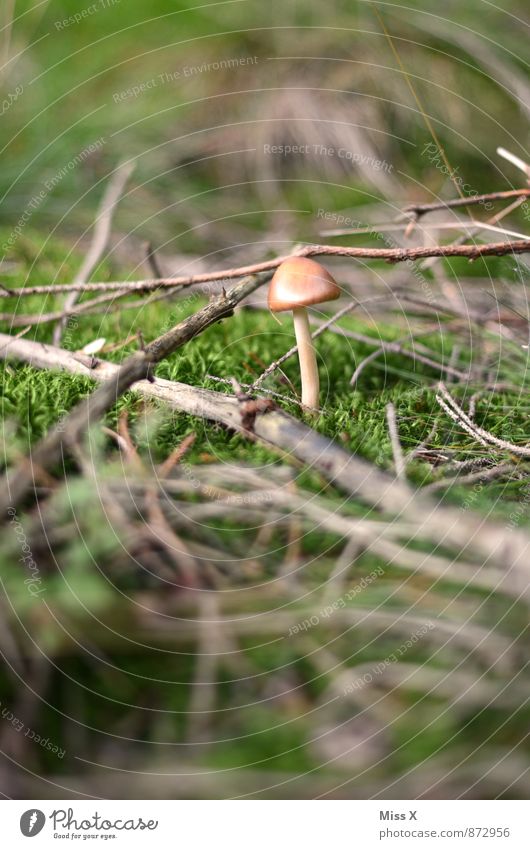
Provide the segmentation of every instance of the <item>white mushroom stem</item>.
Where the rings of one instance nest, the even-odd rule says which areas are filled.
[[[318,408],[319,390],[319,378],[315,350],[311,334],[306,307],[293,308],[294,327],[297,343],[301,375],[302,393],[301,401],[303,405],[312,408]]]

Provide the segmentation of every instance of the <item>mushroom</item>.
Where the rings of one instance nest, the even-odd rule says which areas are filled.
[[[313,408],[318,407],[319,379],[315,351],[311,335],[306,307],[336,299],[340,294],[340,289],[330,273],[316,261],[302,257],[291,257],[283,262],[276,271],[271,281],[268,296],[268,306],[272,312],[292,310],[300,365],[302,388],[302,405]]]

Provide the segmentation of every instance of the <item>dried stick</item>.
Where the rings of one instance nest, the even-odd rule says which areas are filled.
[[[35,468],[46,470],[61,460],[64,448],[78,442],[89,426],[107,412],[133,383],[146,378],[151,378],[152,367],[212,324],[231,314],[238,303],[265,282],[266,278],[250,277],[240,282],[229,292],[215,297],[203,308],[156,339],[143,349],[129,357],[98,390],[78,404],[66,418],[58,423],[11,475],[6,475],[0,490],[0,517],[4,518],[8,509],[17,506],[30,490],[34,480]],[[0,354],[9,356],[13,349],[10,344]],[[3,341],[10,340],[4,336]],[[92,371],[99,369],[97,365]]]
[[[260,387],[260,392],[288,403],[294,404],[302,408],[303,406],[299,398],[279,393],[272,390]],[[210,380],[216,383],[220,383],[233,388],[233,379],[223,378],[214,375],[208,374],[205,376]],[[240,389],[249,392],[256,390],[255,384],[243,383],[238,383]]]
[[[273,271],[283,262],[294,255],[303,257],[324,256],[346,257],[354,259],[365,259],[382,260],[392,263],[406,262],[433,257],[460,257],[469,259],[470,261],[489,256],[503,256],[530,253],[530,239],[471,245],[461,245],[455,244],[406,248],[370,248],[327,245],[309,245],[299,248],[291,254],[237,268],[232,268],[193,275],[134,281],[120,281],[29,286],[19,289],[8,289],[4,287],[0,292],[0,297],[19,297],[42,294],[60,294],[73,291],[94,292],[112,291],[147,292],[153,289],[164,288],[173,288],[218,281],[226,281],[263,272]]]
[[[435,421],[427,435],[416,447],[410,450],[406,456],[406,464],[411,462],[419,455],[426,450],[430,443],[434,437],[438,428],[439,424],[438,420]]]
[[[474,457],[470,459],[462,460],[448,460],[444,465],[444,471],[456,475],[473,472],[479,469],[490,468],[496,465],[496,460],[492,457],[488,457],[482,456],[480,457]]]
[[[77,304],[68,310],[58,310],[50,313],[26,314],[0,313],[0,321],[8,321],[11,327],[23,326],[28,328],[72,316],[85,315],[108,314],[115,310],[139,309],[161,301],[171,299],[175,290],[169,289],[156,296],[156,289],[144,298],[138,298],[130,302],[124,303],[123,299],[134,294],[127,291],[113,292],[95,297],[81,304]]]
[[[386,408],[387,420],[394,461],[394,464],[397,477],[402,480],[406,478],[406,466],[402,448],[399,438],[399,434],[394,404],[390,402]]]
[[[399,340],[392,342],[380,342],[374,338],[371,343],[378,345],[377,349],[360,362],[350,380],[350,385],[355,385],[360,375],[367,365],[376,359],[385,352],[396,353],[410,358],[437,370],[453,376],[461,380],[465,380],[469,379],[470,375],[459,370],[450,365],[441,363],[416,351],[411,351],[403,347]],[[348,337],[356,338],[357,334],[347,331],[342,331],[340,328],[333,331]],[[411,336],[403,337],[404,341],[408,340]],[[429,333],[433,331],[429,330],[424,333]],[[370,338],[366,336],[366,340],[360,340],[365,341]]]
[[[162,278],[163,274],[159,263],[156,251],[153,244],[150,241],[146,246],[146,261],[155,277]]]
[[[447,489],[452,486],[469,485],[478,482],[484,483],[499,479],[508,475],[513,476],[516,469],[513,463],[502,463],[490,468],[479,470],[463,476],[452,476],[432,483],[424,487],[422,491],[428,493]]]
[[[445,411],[450,418],[462,427],[469,434],[481,444],[486,447],[487,445],[486,441],[478,435],[472,424],[468,424],[464,417],[460,415],[458,411],[451,408],[441,397],[437,395],[436,399],[441,408]]]
[[[408,335],[392,342],[382,341],[340,328],[332,328],[332,332],[357,339],[367,344],[378,345],[377,349],[360,362],[350,379],[350,385],[354,386],[357,382],[360,375],[367,365],[386,351],[407,356],[428,366],[463,380],[469,379],[470,375],[457,369],[453,365],[441,363],[416,351],[410,351],[400,343],[407,341],[412,337]],[[427,328],[416,336],[427,335],[435,328]]]
[[[192,432],[185,437],[182,441],[159,466],[158,470],[158,474],[161,479],[163,479],[167,477],[176,464],[180,463],[181,460],[194,443],[196,439],[196,433]]]
[[[186,741],[190,744],[207,742],[208,736],[209,721],[216,702],[218,669],[222,643],[217,622],[221,618],[216,595],[212,593],[204,593],[199,599],[198,634],[198,642],[195,662],[196,666],[187,716],[188,724]]]
[[[107,312],[107,308],[94,310],[95,307],[101,307],[106,304],[112,304],[119,299],[129,295],[129,292],[112,292],[108,294],[103,294],[81,304],[75,304],[70,307],[47,313],[30,314],[10,313],[0,313],[0,321],[4,321],[9,322],[10,327],[30,326],[35,326],[55,321],[64,322],[70,317],[85,314],[94,314],[98,312]],[[140,303],[136,301],[132,306],[137,307]]]
[[[321,595],[321,604],[323,608],[332,601],[336,599],[341,593],[341,587],[345,584],[348,573],[352,565],[357,559],[363,550],[361,542],[356,538],[353,535],[346,543],[336,562],[330,575],[323,585]]]
[[[525,199],[524,196],[518,198],[506,207],[504,208],[488,219],[487,223],[494,225],[500,222],[508,215],[524,203]],[[479,225],[477,228],[468,232],[467,235],[463,234],[458,239],[454,240],[453,244],[464,244],[467,239],[477,235],[481,232],[481,228]],[[439,260],[436,258],[431,258],[423,262],[420,267],[423,270],[427,270],[435,265]]]
[[[450,230],[465,230],[466,232],[459,238],[458,243],[463,244],[465,240],[484,230],[518,239],[526,239],[525,234],[505,228],[496,226],[488,221],[482,221],[471,218],[461,218],[446,222],[439,222],[435,224],[422,226],[422,232],[427,233],[431,231]],[[320,231],[320,236],[333,237],[347,235],[355,236],[367,234],[400,232],[404,229],[402,223],[390,223],[383,222],[366,227],[351,229],[345,228]],[[410,235],[408,226],[404,234]],[[517,205],[521,204],[519,199]]]
[[[135,161],[125,161],[118,165],[112,175],[104,194],[99,207],[91,243],[82,265],[75,278],[75,282],[79,284],[85,284],[98,264],[107,246],[110,237],[112,220],[115,209],[121,197],[128,180],[135,169]],[[62,316],[53,331],[53,343],[59,346],[66,323],[66,316]],[[70,291],[65,301],[64,311],[67,315],[78,299],[78,292]]]
[[[438,202],[418,204],[410,204],[403,208],[403,214],[413,214],[418,218],[431,212],[446,209],[460,207],[466,207],[490,201],[497,201],[523,197],[530,197],[530,188],[528,188],[487,193],[484,194]]]
[[[354,371],[350,379],[350,385],[354,387],[363,370],[372,362],[376,359],[383,353],[385,349],[380,347],[372,352],[361,361]]]

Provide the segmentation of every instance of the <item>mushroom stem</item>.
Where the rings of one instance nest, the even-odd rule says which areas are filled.
[[[294,326],[297,343],[301,375],[302,393],[301,401],[303,405],[312,408],[318,408],[319,386],[319,378],[315,352],[308,319],[306,307],[298,307],[293,309]]]

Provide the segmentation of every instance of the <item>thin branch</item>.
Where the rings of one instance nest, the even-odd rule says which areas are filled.
[[[479,470],[466,475],[458,476],[452,476],[432,483],[426,486],[421,490],[424,492],[435,492],[443,490],[456,485],[461,486],[478,483],[486,483],[508,476],[512,477],[516,471],[513,463],[502,463],[490,468]]]
[[[139,468],[142,468],[142,462],[139,455],[130,433],[128,425],[128,412],[125,408],[121,413],[118,420],[118,435],[123,442],[125,448],[124,450],[128,460]]]
[[[381,355],[385,350],[385,348],[381,346],[378,348],[363,359],[359,364],[354,371],[350,380],[350,385],[353,386],[356,384],[361,374],[367,366]]]
[[[259,386],[259,392],[288,403],[295,404],[302,408],[303,406],[301,402],[298,398],[279,393]],[[233,387],[233,379],[223,378],[213,375],[207,373],[206,378],[211,381]],[[252,393],[256,388],[255,384],[241,383],[239,385],[241,389]]]
[[[352,536],[345,545],[337,560],[329,577],[323,585],[321,596],[321,606],[324,607],[341,595],[341,587],[346,584],[347,575],[351,567],[359,557],[363,549],[359,540]]]
[[[217,623],[222,618],[218,607],[217,596],[213,593],[203,593],[199,600],[199,613],[198,617],[199,625],[198,644],[196,654],[194,679],[192,687],[189,707],[187,713],[187,742],[190,744],[207,742],[209,735],[209,721],[216,702],[219,659],[219,648],[221,640]]]
[[[466,258],[471,261],[488,256],[503,256],[530,253],[530,239],[470,245],[458,245],[454,244],[408,248],[370,248],[327,245],[309,245],[299,248],[293,253],[249,265],[193,275],[134,281],[115,281],[105,282],[40,285],[0,291],[0,297],[18,297],[42,294],[59,294],[75,291],[92,292],[112,291],[147,292],[153,289],[182,287],[211,282],[227,281],[246,276],[275,270],[281,263],[294,255],[305,257],[322,256],[382,260],[392,263],[407,262],[433,257]]]
[[[507,315],[491,310],[486,313],[471,308],[468,303],[464,303],[465,310],[454,306],[448,302],[444,303],[424,299],[410,295],[400,289],[396,289],[393,294],[401,301],[430,311],[437,315],[450,315],[464,319],[467,323],[472,322],[482,328],[491,322],[507,324],[508,320]],[[529,319],[521,314],[515,311],[514,318],[509,319],[511,323],[520,324],[524,323],[528,324]],[[520,351],[520,345],[507,337],[505,342],[514,346]],[[513,308],[506,305],[513,313]],[[498,332],[493,334],[498,339]]]
[[[452,365],[442,363],[415,350],[410,350],[406,348],[398,341],[383,341],[352,331],[339,327],[328,327],[332,332],[347,338],[352,338],[365,344],[374,345],[378,347],[378,351],[371,354],[366,365],[382,353],[386,351],[399,354],[405,356],[422,363],[432,368],[446,373],[462,380],[468,379],[470,375],[457,369]],[[431,334],[435,328],[428,328],[415,335],[412,339],[413,343],[418,336]],[[351,378],[351,385],[355,383],[360,373],[364,369],[365,365],[361,363],[362,367],[356,376]],[[411,341],[411,335],[402,338],[407,341]],[[424,350],[428,350],[425,346],[421,346]]]
[[[463,417],[455,410],[450,407],[440,396],[436,396],[436,399],[441,408],[446,412],[451,419],[464,428],[464,430],[474,438],[480,442],[483,446],[487,446],[487,442],[479,436],[473,426],[467,423]]]
[[[510,204],[488,219],[488,223],[492,225],[498,224],[501,221],[508,215],[515,210],[525,202],[525,196],[516,199]],[[464,244],[467,239],[479,235],[481,231],[481,227],[477,227],[475,230],[471,230],[467,235],[463,235],[453,242],[453,244]],[[439,260],[439,258],[431,258],[424,261],[420,267],[423,271],[433,267]]]
[[[146,259],[149,266],[155,277],[162,278],[163,274],[158,259],[156,251],[153,244],[150,241],[146,246]]]
[[[473,420],[475,418],[476,410],[476,405],[478,400],[482,394],[482,390],[478,390],[470,397],[468,405],[468,415],[470,420]]]
[[[135,161],[125,161],[118,165],[111,177],[100,204],[90,246],[80,269],[75,278],[75,283],[84,285],[99,263],[108,244],[111,232],[111,227],[113,215],[127,183],[135,167]],[[59,346],[66,323],[66,317],[61,317],[53,332],[53,343]],[[64,310],[67,315],[78,299],[78,292],[70,291],[65,301]]]
[[[410,334],[393,342],[389,342],[376,340],[371,340],[373,344],[378,345],[377,349],[361,361],[355,370],[350,380],[350,385],[354,386],[358,381],[361,374],[368,365],[380,356],[386,352],[399,354],[405,356],[422,363],[438,371],[444,372],[461,380],[468,380],[471,374],[460,371],[450,364],[441,363],[416,351],[411,351],[403,347],[401,342],[410,340]],[[337,329],[333,332],[338,332],[342,335],[356,337],[353,332]],[[417,335],[424,335],[433,331],[429,329]],[[367,336],[367,341],[371,338]]]
[[[139,298],[124,304],[123,299],[135,294],[126,290],[119,292],[113,292],[95,297],[81,304],[77,304],[70,309],[38,314],[0,313],[0,321],[8,321],[11,327],[24,326],[24,319],[27,319],[27,327],[36,326],[72,316],[104,314],[106,316],[117,310],[123,311],[133,309],[137,310],[163,300],[169,300],[173,295],[175,290],[169,289],[157,295],[155,289],[144,298]]]
[[[467,232],[463,234],[461,244],[481,231],[485,230],[518,239],[525,239],[526,235],[516,231],[496,226],[486,221],[482,221],[470,218],[461,218],[446,222],[439,222],[429,225],[423,225],[421,229],[422,233],[427,233],[431,231],[450,230],[466,230]],[[333,237],[347,235],[351,236],[378,233],[402,232],[403,224],[389,223],[382,223],[366,227],[351,229],[347,228],[321,231],[320,235],[327,237]],[[406,236],[411,235],[407,227]]]
[[[480,469],[489,468],[496,465],[496,462],[494,458],[489,456],[479,456],[464,460],[449,459],[443,466],[443,471],[450,474],[459,475],[466,473],[474,472]]]
[[[108,308],[94,310],[94,307],[101,307],[107,304],[112,304],[119,299],[127,296],[131,293],[125,292],[103,294],[81,304],[75,304],[67,308],[47,313],[27,314],[13,313],[0,313],[0,321],[4,321],[9,322],[10,327],[29,326],[35,326],[56,321],[66,321],[69,317],[88,314],[92,315],[101,312],[108,313]],[[136,302],[130,306],[138,306]]]
[[[427,449],[435,435],[439,425],[438,419],[436,419],[426,437],[414,448],[409,451],[406,457],[406,464],[410,463],[420,455]]]
[[[196,439],[196,433],[192,432],[185,437],[182,441],[159,466],[158,470],[158,474],[161,479],[166,478],[172,470],[176,464],[180,463],[181,460],[194,443]]]
[[[198,565],[196,559],[190,551],[187,544],[177,535],[175,531],[167,521],[161,508],[156,488],[152,487],[146,491],[147,511],[146,533],[157,543],[163,545],[178,571],[178,581],[173,578],[174,586],[187,589],[198,587]]]
[[[489,201],[498,201],[521,197],[530,197],[530,188],[524,188],[522,189],[494,192],[449,200],[430,203],[418,204],[410,204],[403,208],[403,214],[411,213],[419,217],[434,211],[459,207],[467,207],[478,204],[482,204]]]
[[[459,344],[455,344],[452,349],[450,355],[448,366],[449,372],[453,372],[452,376],[454,381],[454,377],[455,366],[458,362],[460,357],[461,350],[461,346]]]
[[[30,326],[24,328],[16,334],[14,336],[10,336],[6,337],[8,340],[8,342],[0,348],[0,355],[1,357],[1,352],[10,344],[13,339],[17,339],[23,337],[30,330]]]

